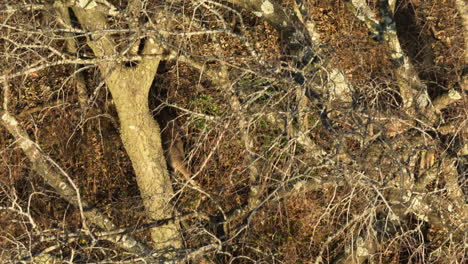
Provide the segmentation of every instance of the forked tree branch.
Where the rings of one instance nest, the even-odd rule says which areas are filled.
[[[170,201],[173,195],[173,191],[162,147],[160,129],[150,112],[148,101],[149,91],[163,53],[163,49],[153,38],[147,38],[141,51],[142,59],[135,67],[130,67],[114,62],[104,62],[98,64],[102,76],[113,97],[120,121],[120,129],[122,141],[132,163],[147,215],[154,220],[172,217],[173,211]],[[116,44],[110,35],[103,35],[99,32],[108,28],[107,18],[105,14],[92,8],[83,8],[76,6],[71,8],[82,28],[90,32],[87,42],[96,57],[113,56],[116,52]],[[154,248],[164,253],[167,258],[172,259],[180,248],[182,243],[178,223],[170,223],[163,227],[154,227],[151,232]],[[157,25],[163,28],[164,22]]]

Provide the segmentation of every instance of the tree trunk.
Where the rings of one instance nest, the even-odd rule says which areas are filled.
[[[128,67],[118,64],[103,62],[98,65],[112,96],[119,116],[121,131],[121,139],[132,163],[147,215],[154,220],[173,217],[171,205],[169,204],[173,191],[162,148],[160,130],[159,126],[150,113],[148,102],[149,91],[160,61],[161,48],[157,46],[151,38],[146,42],[142,53],[143,59],[136,67]],[[95,55],[99,57],[112,56],[116,55],[114,49],[115,45],[111,37],[98,32],[107,28],[106,18],[101,12],[79,8],[72,8],[75,14],[83,28],[95,33],[89,39],[88,44],[92,49]],[[175,223],[170,223],[164,226],[151,229],[152,240],[156,249],[166,253],[168,249],[179,249],[181,245],[181,238],[179,232],[179,226]]]

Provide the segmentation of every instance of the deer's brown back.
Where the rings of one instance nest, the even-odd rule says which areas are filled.
[[[187,168],[184,161],[185,159],[185,154],[182,140],[178,135],[178,127],[175,121],[177,116],[175,112],[167,107],[166,107],[157,113],[156,118],[160,126],[161,130],[161,134],[162,144],[164,151],[165,156],[168,163],[173,169],[179,172],[186,178],[190,178],[191,174]]]

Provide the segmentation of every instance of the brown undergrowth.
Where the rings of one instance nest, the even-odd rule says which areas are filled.
[[[224,243],[222,251],[207,257],[215,263],[247,263],[251,260],[267,263],[311,263],[327,245],[323,258],[331,262],[339,258],[348,243],[360,234],[367,232],[365,223],[388,221],[378,217],[386,209],[379,204],[371,214],[374,219],[359,219],[361,213],[377,203],[378,195],[360,185],[358,179],[346,179],[348,171],[372,171],[377,166],[392,171],[396,163],[367,163],[367,150],[356,138],[345,138],[344,133],[357,133],[355,127],[361,121],[345,115],[330,128],[326,127],[317,115],[311,114],[310,137],[327,150],[336,150],[334,171],[321,165],[324,161],[308,157],[306,150],[293,141],[287,130],[268,123],[264,116],[254,117],[257,112],[282,114],[289,111],[294,104],[292,89],[286,80],[282,82],[273,79],[274,73],[264,72],[240,40],[223,35],[217,38],[203,35],[184,39],[177,47],[180,54],[191,54],[210,66],[231,65],[233,86],[242,102],[246,102],[264,88],[266,92],[249,110],[249,129],[254,143],[251,150],[265,191],[263,199],[276,188],[286,186],[292,174],[310,177],[338,174],[353,184],[294,194],[284,199],[268,201],[247,222],[249,230]],[[146,219],[131,165],[120,140],[119,131],[112,119],[119,120],[105,88],[100,89],[89,110],[80,109],[73,82],[63,77],[72,75],[69,68],[53,67],[46,71],[35,72],[12,82],[14,103],[9,108],[20,117],[21,124],[46,154],[69,173],[85,198],[112,218],[118,226],[137,226],[150,220]],[[157,105],[169,105],[177,115],[178,134],[184,143],[187,165],[195,175],[194,179],[208,196],[188,186],[182,176],[173,171],[174,187],[177,193],[172,204],[181,212],[197,211],[210,216],[225,214],[246,204],[250,189],[249,153],[246,149],[239,121],[227,99],[233,95],[214,84],[211,77],[183,62],[168,61],[154,83],[152,108],[157,111]],[[309,10],[322,37],[321,51],[331,58],[329,63],[340,68],[357,91],[359,106],[353,112],[368,108],[394,112],[401,104],[393,72],[395,68],[384,44],[371,39],[365,26],[344,6],[343,1],[310,1]],[[434,98],[452,88],[460,90],[460,81],[464,67],[462,28],[452,1],[405,1],[397,2],[396,20],[399,39],[421,78],[428,86],[430,97]],[[0,205],[4,207],[15,206],[14,201],[22,208],[29,208],[38,228],[52,233],[75,232],[80,229],[80,213],[56,194],[32,170],[24,155],[14,147],[14,139],[0,127],[0,185]],[[394,236],[387,248],[381,248],[375,258],[382,263],[424,263],[432,251],[447,242],[443,233],[410,216],[404,228],[385,235]],[[282,64],[280,40],[275,30],[252,14],[242,13],[248,32],[247,38],[263,60],[277,66]],[[35,234],[30,224],[15,224],[13,220],[21,222],[28,219],[14,211],[2,210],[0,214],[0,235],[9,238],[0,242],[2,249],[13,249],[16,243],[28,243],[29,236],[37,240],[41,234]],[[210,240],[202,232],[210,232],[224,239],[226,231],[210,222],[203,225],[189,219],[185,243],[195,249]],[[437,136],[435,151],[454,155],[466,139],[466,131],[454,134]],[[466,127],[466,95],[462,94],[463,100],[441,112],[442,119],[456,126]],[[89,80],[87,93],[92,94],[101,81],[96,76],[96,68],[84,71]],[[344,164],[338,162],[339,151],[348,150],[361,164]],[[388,145],[399,144],[393,151],[402,153],[407,140],[388,139]],[[194,16],[215,29],[215,15],[202,17]],[[78,241],[64,246],[64,255],[81,246]],[[222,15],[230,18],[233,26],[238,26],[236,16],[225,10]],[[448,263],[450,257],[439,256],[431,263]],[[145,231],[133,233],[143,241],[149,241]],[[239,77],[241,69],[252,69],[247,78]],[[214,53],[213,42],[221,46],[221,52]],[[105,257],[97,255],[86,257],[95,261]],[[283,122],[291,124],[292,118],[285,115]],[[210,120],[193,113],[211,116]],[[459,169],[466,171],[466,165],[460,164]],[[418,245],[427,247],[423,253]]]

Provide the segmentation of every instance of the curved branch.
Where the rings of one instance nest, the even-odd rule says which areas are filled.
[[[99,226],[104,230],[109,231],[117,227],[101,212],[92,206],[82,198],[72,185],[66,172],[57,165],[52,159],[42,152],[40,148],[35,142],[31,140],[26,132],[19,124],[15,117],[6,111],[0,109],[0,122],[15,138],[18,144],[32,164],[33,170],[41,176],[58,193],[66,200],[73,205],[81,209],[83,214],[87,220]],[[125,235],[121,236],[107,237],[106,239],[114,243],[118,246],[131,252],[145,255],[149,253],[150,249],[145,245],[139,242],[130,236]]]

